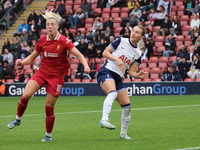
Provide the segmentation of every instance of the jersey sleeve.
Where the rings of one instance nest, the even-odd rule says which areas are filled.
[[[35,48],[35,52],[36,51],[39,53],[43,52],[42,51],[42,45],[41,47],[42,39],[41,37],[37,44]]]
[[[71,49],[75,47],[75,46],[67,37],[64,41],[65,48],[70,51]]]
[[[119,38],[114,41],[109,45],[113,51],[115,51],[119,45],[121,41],[121,37]]]
[[[141,63],[141,59],[142,55],[138,58],[140,59],[138,59],[133,62],[139,66]]]

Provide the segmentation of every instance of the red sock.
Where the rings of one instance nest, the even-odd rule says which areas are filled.
[[[47,133],[51,133],[53,129],[54,122],[55,118],[54,111],[54,107],[46,106],[45,105],[46,117],[46,131]]]
[[[29,100],[27,100],[23,99],[23,96],[21,96],[21,98],[19,102],[18,101],[17,115],[17,116],[21,117],[24,113],[25,109],[26,110],[28,103]]]

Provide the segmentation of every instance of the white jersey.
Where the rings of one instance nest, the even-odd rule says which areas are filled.
[[[109,45],[113,51],[112,54],[113,55],[119,58],[124,64],[124,66],[125,66],[123,71],[120,70],[116,62],[111,60],[107,60],[106,64],[105,65],[106,68],[118,74],[122,78],[124,78],[125,71],[128,70],[129,70],[130,65],[133,63],[137,64],[139,66],[141,63],[141,59],[142,53],[140,49],[132,45],[129,38],[121,38],[121,37],[114,41]]]

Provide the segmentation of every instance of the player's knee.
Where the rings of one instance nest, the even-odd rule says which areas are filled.
[[[23,99],[28,100],[32,97],[32,95],[25,93],[23,95]]]
[[[109,92],[108,95],[114,97],[112,98],[116,99],[118,94],[117,91],[114,90],[114,91]]]

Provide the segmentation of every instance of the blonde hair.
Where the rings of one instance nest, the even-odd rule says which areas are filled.
[[[57,13],[55,13],[54,14],[53,9],[49,10],[51,11],[47,10],[45,11],[45,15],[42,14],[42,15],[46,20],[51,19],[55,19],[58,24],[60,24],[63,20],[61,16]]]

